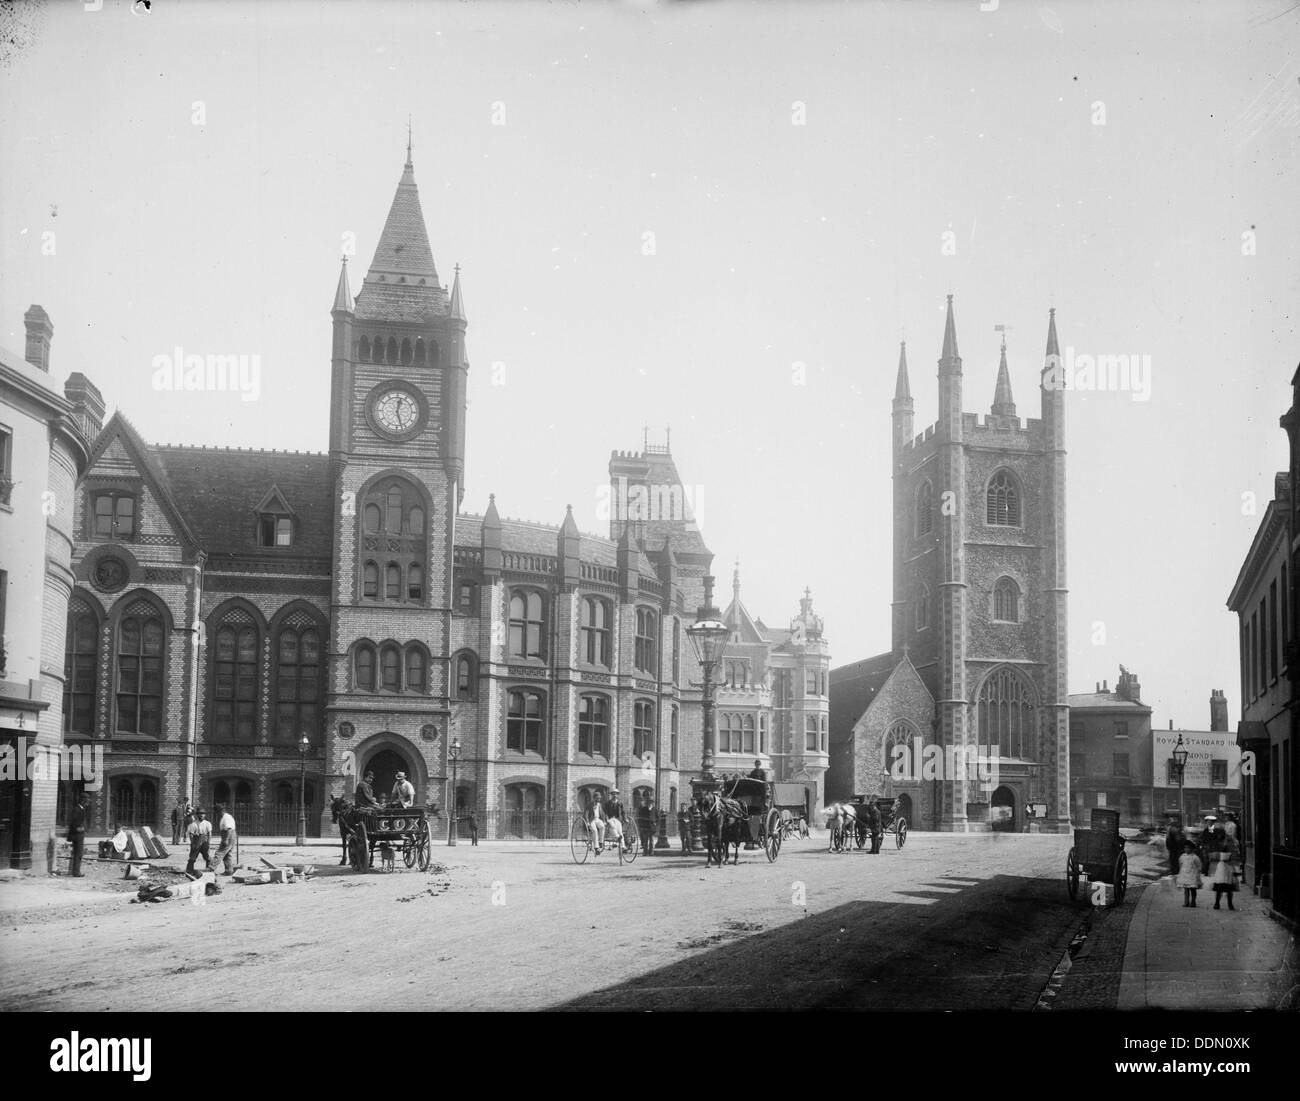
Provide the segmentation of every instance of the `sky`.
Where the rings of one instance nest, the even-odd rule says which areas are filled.
[[[494,492],[502,515],[559,524],[569,503],[583,531],[602,533],[608,454],[666,438],[695,504],[724,597],[738,557],[745,605],[771,625],[785,625],[810,586],[837,666],[888,649],[891,582],[890,408],[900,339],[906,338],[918,429],[934,421],[945,295],[953,294],[968,413],[989,411],[1003,325],[1019,415],[1035,416],[1049,307],[1066,355],[1131,355],[1142,368],[1125,389],[1066,393],[1071,692],[1136,671],[1157,726],[1208,727],[1210,689],[1225,688],[1234,725],[1241,707],[1235,622],[1224,603],[1287,455],[1279,418],[1299,356],[1300,8],[1294,1],[1204,2],[613,4],[257,2],[19,4],[7,18],[0,75],[0,343],[22,352],[24,310],[40,302],[53,319],[52,373],[85,372],[151,442],[326,450],[332,302],[341,254],[352,252],[352,288],[358,290],[403,167],[410,117],[416,178],[440,277],[461,264],[471,366],[465,510],[481,513]],[[258,355],[258,393],[158,391],[152,363],[180,346],[188,353]]]

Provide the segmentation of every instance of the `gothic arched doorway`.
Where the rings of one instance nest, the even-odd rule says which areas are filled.
[[[992,794],[990,810],[990,822],[992,830],[1003,832],[1016,832],[1016,802],[1014,792],[1008,787],[1004,785],[997,788]]]
[[[397,771],[403,771],[410,782],[415,783],[415,774],[410,761],[405,755],[391,748],[383,748],[374,753],[361,767],[362,778],[368,770],[374,772],[373,790],[377,799],[384,803],[393,789]]]
[[[915,821],[913,810],[913,804],[910,795],[906,793],[902,793],[897,797],[895,805],[895,816],[904,818],[908,821],[909,828],[913,828]]]

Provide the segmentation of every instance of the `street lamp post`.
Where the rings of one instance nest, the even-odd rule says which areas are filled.
[[[448,748],[448,754],[452,763],[452,787],[449,802],[448,846],[455,846],[457,842],[457,816],[458,812],[457,799],[457,763],[461,750],[461,745],[458,738],[453,738]]]
[[[1184,772],[1189,753],[1184,746],[1181,732],[1172,755],[1178,773],[1179,793],[1179,810],[1180,828],[1186,830],[1187,826],[1185,813],[1184,794]]]
[[[308,736],[304,733],[298,745],[300,756],[300,781],[298,827],[295,842],[296,846],[304,846],[306,842],[305,785],[305,773],[306,755],[311,745]]]
[[[697,611],[697,621],[686,629],[703,672],[703,751],[700,782],[691,781],[696,791],[712,789],[716,784],[713,774],[715,749],[714,738],[714,670],[721,662],[728,638],[728,628],[721,622],[719,610],[713,605],[713,576],[705,576],[704,580],[704,601]]]

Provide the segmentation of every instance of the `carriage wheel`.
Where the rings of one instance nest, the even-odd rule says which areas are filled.
[[[369,864],[369,845],[366,830],[364,823],[358,823],[352,834],[350,845],[351,864],[355,872],[363,872],[368,870]]]
[[[769,813],[765,822],[763,842],[765,851],[769,862],[774,862],[779,852],[782,839],[783,825],[780,812],[773,808]]]
[[[417,858],[417,847],[414,839],[409,838],[404,841],[402,854],[404,863],[407,868],[411,868],[415,865]]]
[[[421,872],[427,872],[431,864],[431,842],[426,829],[417,841],[416,848],[418,867]]]
[[[591,851],[590,839],[586,823],[580,816],[573,820],[570,839],[571,845],[571,852],[574,862],[583,865]]]
[[[628,822],[624,829],[624,843],[620,851],[620,863],[626,862],[630,863],[635,860],[640,848],[640,838],[634,823]]]
[[[842,852],[845,846],[845,830],[843,826],[837,826],[832,829],[830,840],[831,852]]]
[[[1069,896],[1072,901],[1077,900],[1080,880],[1080,870],[1076,856],[1076,850],[1072,847],[1069,851],[1066,870],[1067,886]]]
[[[1113,882],[1115,893],[1115,905],[1122,903],[1126,892],[1128,877],[1128,864],[1126,854],[1122,851],[1116,859]]]
[[[857,849],[862,850],[865,846],[869,835],[869,831],[863,828],[861,824],[856,824],[854,830],[854,838]]]
[[[900,849],[904,846],[907,836],[908,826],[905,818],[901,818],[896,821],[894,830],[896,842],[896,848]]]

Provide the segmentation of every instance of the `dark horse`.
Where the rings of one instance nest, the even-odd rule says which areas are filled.
[[[342,849],[342,857],[339,865],[347,865],[349,861],[349,841],[356,818],[354,803],[342,796],[335,796],[331,801],[332,822],[339,826]]]
[[[701,804],[702,825],[706,843],[706,868],[715,862],[720,866],[726,863],[728,846],[734,846],[733,865],[737,864],[740,847],[750,839],[748,812],[744,805],[735,800],[711,792],[704,795]]]

